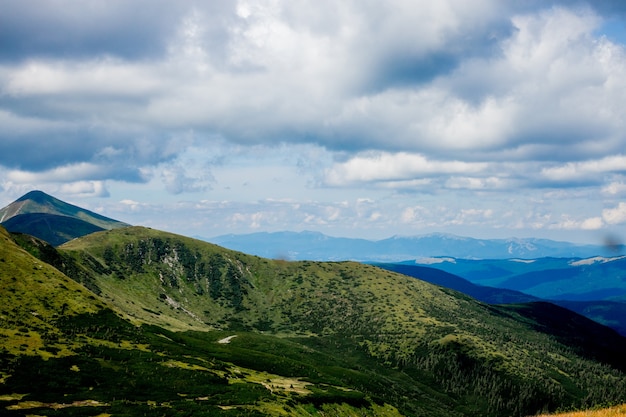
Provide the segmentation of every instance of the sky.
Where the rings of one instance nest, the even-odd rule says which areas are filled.
[[[211,236],[266,231],[318,231],[329,235],[380,239],[395,235],[419,235],[437,232],[484,238],[533,237],[592,243],[608,238],[626,241],[626,2],[619,0],[572,1],[568,0],[385,0],[266,0],[167,1],[163,0],[0,0],[0,207],[37,188],[63,200],[119,220],[191,236]]]

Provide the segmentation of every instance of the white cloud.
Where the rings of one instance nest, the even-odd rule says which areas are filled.
[[[79,197],[81,198],[88,197],[109,197],[110,195],[103,181],[76,181],[78,182],[65,183],[60,186],[59,191],[63,195]]]
[[[593,217],[580,220],[574,219],[568,216],[563,216],[562,220],[555,224],[551,224],[549,227],[552,229],[575,230],[597,230],[601,229],[604,225],[603,219],[600,217]]]
[[[626,156],[620,155],[608,156],[601,159],[578,162],[569,162],[563,165],[543,168],[541,171],[542,176],[552,181],[567,181],[587,179],[598,174],[609,173],[613,172],[622,173],[626,172]]]
[[[445,187],[452,189],[486,190],[494,190],[506,188],[508,184],[508,181],[495,177],[478,178],[472,177],[457,177],[455,176],[448,179],[445,183]]]
[[[116,59],[106,57],[84,62],[41,60],[34,60],[14,69],[8,76],[4,88],[4,93],[13,97],[65,95],[82,97],[87,96],[103,98],[103,96],[116,97],[144,97],[159,91],[163,85],[163,78],[147,64],[137,63],[130,63]]]
[[[16,183],[25,183],[34,184],[38,183],[67,182],[78,182],[84,179],[99,178],[106,177],[109,173],[107,168],[91,163],[84,162],[62,166],[46,171],[37,173],[19,170],[12,170],[7,173],[7,179]]]
[[[602,192],[607,195],[613,196],[620,195],[625,195],[626,193],[626,184],[622,181],[614,181],[602,187]]]
[[[476,224],[484,224],[486,220],[490,219],[494,213],[492,209],[462,209],[457,212],[454,218],[449,221],[453,224],[461,225]]]
[[[470,163],[459,161],[444,161],[430,160],[420,154],[414,154],[403,152],[393,154],[387,152],[360,154],[345,162],[337,163],[325,172],[325,183],[334,186],[339,186],[363,182],[391,181],[419,179],[421,177],[442,174],[473,173],[479,173],[487,168],[487,163]]]
[[[175,164],[167,164],[169,165],[162,166],[160,172],[161,179],[164,184],[167,191],[173,194],[180,194],[184,192],[196,192],[205,191],[211,188],[210,184],[213,180],[212,176],[207,169],[201,177],[190,176],[187,171],[183,166]]]
[[[168,52],[159,60],[145,61],[99,56],[82,59],[36,59],[2,69],[0,77],[5,95],[28,101],[32,114],[61,113],[69,116],[59,123],[71,123],[83,130],[95,120],[109,128],[174,131],[191,127],[200,132],[215,132],[230,140],[261,143],[312,140],[332,148],[404,150],[453,159],[464,158],[467,152],[497,159],[501,151],[542,142],[545,153],[569,144],[571,153],[593,150],[593,142],[602,141],[614,148],[623,143],[622,108],[626,70],[623,49],[605,40],[594,39],[593,32],[602,20],[590,10],[560,8],[510,17],[499,13],[510,12],[487,0],[470,6],[460,1],[426,2],[417,7],[414,2],[396,1],[389,4],[326,3],[336,14],[329,19],[313,4],[294,5],[277,1],[272,3],[240,2],[238,19],[225,14],[218,36],[230,36],[218,48],[209,25],[217,19],[199,7],[178,22],[178,35],[170,40]],[[453,54],[459,65],[450,69],[434,67],[436,76],[430,83],[410,82],[396,86],[400,66],[408,64],[408,71],[420,72],[418,63],[439,52]],[[492,48],[501,50],[501,55],[465,55],[452,46],[468,37],[481,35],[493,33]],[[378,78],[378,89],[356,85]],[[510,34],[496,30],[508,23],[517,29]],[[471,85],[481,85],[481,91],[472,94]],[[407,63],[400,62],[402,56],[414,57]]]
[[[584,220],[581,224],[581,229],[586,230],[596,230],[601,229],[604,225],[603,221],[601,217],[592,217],[594,218],[589,218]]]
[[[149,205],[145,203],[140,202],[130,199],[124,199],[119,201],[120,206],[122,211],[130,210],[132,212],[145,212],[149,207]]]
[[[609,209],[604,209],[602,212],[602,216],[604,220],[607,223],[611,225],[626,223],[626,202],[620,202],[617,207]]]

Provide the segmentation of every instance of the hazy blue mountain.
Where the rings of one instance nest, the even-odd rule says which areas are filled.
[[[258,233],[237,235],[231,234],[202,239],[232,249],[265,257],[295,260],[344,260],[394,262],[425,257],[445,256],[467,259],[499,259],[520,258],[529,259],[549,257],[585,258],[600,255],[608,256],[616,253],[601,245],[584,245],[541,239],[477,239],[446,234],[433,234],[410,237],[397,236],[377,241],[336,237],[332,237],[316,232],[279,232],[269,233]],[[622,246],[618,250],[625,251]]]
[[[362,260],[361,254],[365,255],[376,252],[376,242],[362,239],[331,237],[318,232],[306,231],[302,232],[276,232],[272,233],[264,232],[240,235],[234,234],[223,235],[211,238],[199,238],[201,239],[231,249],[273,259],[300,260],[327,260],[331,261],[346,260]]]
[[[374,265],[384,269],[421,279],[430,283],[459,291],[472,297],[478,300],[492,304],[508,304],[541,301],[546,301],[539,298],[518,291],[475,284],[459,276],[431,267],[401,263],[375,263]]]
[[[515,259],[475,260],[448,258],[426,258],[403,262],[403,264],[414,264],[432,267],[459,276],[477,284],[520,291],[533,296],[552,300],[593,301],[598,300],[617,301],[626,299],[626,255],[615,257],[567,258],[544,258],[529,260]]]

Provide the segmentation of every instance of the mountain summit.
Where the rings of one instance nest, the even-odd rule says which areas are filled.
[[[4,208],[0,209],[0,223],[9,231],[29,234],[44,240],[53,245],[57,246],[77,237],[83,236],[98,231],[115,229],[129,226],[128,224],[112,219],[62,201],[41,191],[35,190],[26,194]]]

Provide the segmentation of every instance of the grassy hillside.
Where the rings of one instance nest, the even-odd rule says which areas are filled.
[[[128,321],[111,309],[109,305],[83,287],[20,248],[4,229],[0,228],[0,295],[3,302],[0,311],[0,414],[4,416],[181,416],[240,416],[310,416],[325,413],[331,415],[399,416],[396,408],[346,385],[345,380],[369,381],[373,374],[381,385],[399,376],[384,378],[377,373],[375,365],[354,371],[355,359],[348,356],[335,356],[332,349],[251,333],[198,332],[176,333],[157,327]],[[431,400],[426,400],[423,408],[440,408]],[[21,236],[22,243],[30,240]]]
[[[456,290],[484,302],[492,304],[508,304],[537,301],[546,301],[539,298],[513,290],[485,286],[474,284],[460,277],[439,269],[406,263],[385,263],[375,265],[388,270],[419,278],[428,282]],[[626,337],[626,303],[615,301],[582,301],[548,300],[553,303],[578,313],[599,323],[612,328],[622,335]],[[476,264],[480,261],[472,261]],[[494,261],[485,261],[489,263]]]
[[[620,405],[618,406],[602,409],[587,411],[571,412],[555,414],[543,414],[537,417],[603,417],[611,417],[626,416],[626,405]]]
[[[179,330],[210,330],[221,335],[237,334],[232,346],[248,341],[271,357],[250,355],[248,367],[258,366],[284,376],[319,382],[317,374],[334,384],[356,390],[379,404],[391,404],[407,415],[523,415],[565,407],[582,407],[626,401],[626,365],[621,353],[626,349],[625,340],[614,332],[559,307],[495,307],[483,304],[459,293],[378,268],[357,263],[287,262],[273,261],[228,250],[203,242],[150,229],[133,227],[89,235],[61,246],[62,253],[78,265],[74,270],[90,276],[102,297],[130,316],[147,323]],[[592,340],[598,333],[607,338],[599,342]],[[559,320],[549,320],[555,313]]]
[[[59,337],[59,332],[53,323],[60,318],[101,311],[105,305],[86,289],[51,266],[32,256],[17,246],[6,230],[0,227],[0,305],[0,317],[2,325],[0,329],[0,339],[3,351],[9,353],[38,354],[44,357],[57,350],[65,350],[65,343],[62,339],[58,344],[51,342]]]

